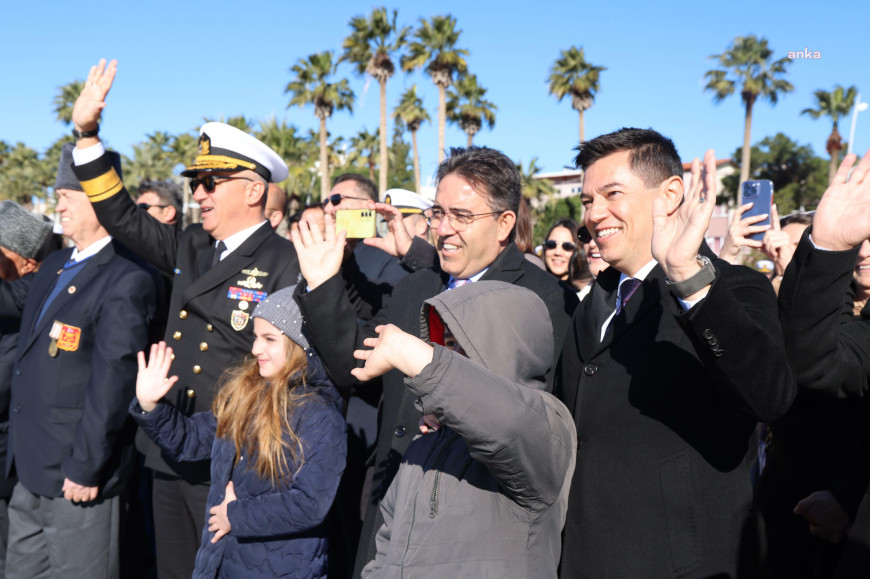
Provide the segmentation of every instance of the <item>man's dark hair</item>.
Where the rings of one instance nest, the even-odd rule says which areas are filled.
[[[518,215],[521,196],[521,182],[519,172],[514,162],[501,152],[492,148],[471,146],[466,148],[458,147],[450,148],[447,158],[439,165],[436,177],[436,186],[447,176],[453,174],[464,180],[479,194],[483,196],[493,211],[511,211]],[[508,241],[515,241],[516,227],[511,231]]]
[[[682,162],[672,141],[652,129],[623,128],[617,131],[603,135],[582,143],[575,150],[579,151],[574,160],[575,166],[584,171],[595,162],[614,153],[629,151],[629,169],[642,180],[647,188],[656,187],[671,176],[683,176]]]
[[[176,219],[182,220],[181,193],[180,187],[171,181],[153,180],[155,181],[146,180],[139,183],[138,192],[138,196],[151,192],[158,196],[161,205],[172,205],[176,210],[177,215]]]
[[[783,216],[780,220],[780,227],[782,228],[792,224],[798,224],[808,226],[812,225],[813,222],[814,212],[802,213],[798,212]]]
[[[379,198],[378,189],[374,182],[367,178],[361,175],[353,173],[345,173],[334,178],[332,185],[334,187],[339,184],[346,181],[353,181],[355,184],[358,190],[370,198],[373,202],[378,202]]]
[[[294,223],[300,222],[304,211],[311,209],[317,209],[323,212],[323,206],[318,203],[313,204],[309,204],[299,208],[297,212],[292,215],[288,217],[288,226]]]

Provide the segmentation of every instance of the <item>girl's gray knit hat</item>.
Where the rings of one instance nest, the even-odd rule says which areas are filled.
[[[259,302],[252,315],[254,318],[259,317],[269,322],[306,351],[310,348],[308,341],[302,332],[302,316],[299,308],[293,297],[297,285],[293,285],[268,295],[263,301]]]

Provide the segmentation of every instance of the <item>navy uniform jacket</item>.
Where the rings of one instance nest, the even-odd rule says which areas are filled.
[[[109,497],[121,494],[127,482],[134,452],[132,444],[133,425],[126,415],[126,407],[134,394],[137,369],[136,353],[146,347],[148,327],[157,309],[157,291],[151,273],[124,255],[127,251],[116,242],[112,242],[86,261],[79,272],[50,305],[40,321],[36,321],[43,304],[72,250],[61,250],[49,255],[33,278],[29,294],[23,308],[16,361],[13,372],[10,420],[10,447],[7,459],[7,473],[14,467],[23,486],[35,494],[47,497],[61,497],[64,477],[84,486],[99,486],[101,496]],[[14,295],[20,281],[0,284],[0,316],[14,316],[21,306]],[[55,321],[69,329],[53,357],[50,353],[51,331]]]
[[[666,284],[662,267],[655,266],[599,341],[602,325],[615,307],[619,274],[613,267],[600,273],[590,293],[575,311],[574,325],[565,338],[555,392],[574,415],[578,435],[577,462],[569,496],[561,564],[561,577],[755,577],[751,523],[752,488],[749,474],[756,455],[755,423],[774,419],[786,412],[797,391],[776,312],[776,297],[767,278],[745,267],[730,265],[714,257],[705,246],[701,249],[714,259],[717,276],[705,298],[686,312]]]
[[[257,303],[268,294],[296,283],[299,278],[298,260],[291,242],[278,236],[265,221],[244,243],[211,269],[214,240],[198,223],[181,230],[176,226],[163,224],[135,205],[112,167],[107,154],[92,162],[73,168],[89,198],[102,225],[116,238],[174,280],[164,341],[174,349],[175,360],[169,372],[180,377],[166,398],[188,416],[211,407],[217,383],[224,370],[244,359],[253,342],[253,322],[249,317]],[[147,440],[146,465],[160,471],[181,476],[191,483],[209,481],[208,461],[181,463],[165,460],[156,445]]]

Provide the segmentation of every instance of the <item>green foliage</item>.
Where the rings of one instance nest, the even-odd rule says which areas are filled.
[[[414,191],[415,187],[413,168],[411,153],[411,144],[405,141],[402,137],[402,131],[400,127],[395,128],[389,150],[389,163],[390,171],[388,177],[388,188],[399,188]]]
[[[447,114],[447,120],[457,125],[470,136],[476,134],[483,125],[487,125],[490,129],[494,127],[497,105],[483,98],[488,90],[478,84],[476,75],[468,74],[456,81],[453,89],[448,89],[446,106]]]
[[[416,132],[423,122],[430,122],[431,120],[426,110],[423,106],[422,100],[417,96],[416,85],[413,85],[403,93],[399,103],[394,110],[393,116],[397,124],[406,128],[411,132]]]
[[[84,87],[84,81],[80,80],[75,80],[58,88],[59,92],[54,99],[54,111],[56,116],[56,120],[62,122],[66,127],[72,123],[71,118],[74,104]]]
[[[464,74],[467,70],[467,64],[464,57],[468,56],[468,50],[455,47],[462,30],[456,30],[456,19],[449,15],[438,15],[429,19],[421,18],[419,27],[413,32],[414,40],[408,44],[408,51],[401,59],[401,68],[408,72],[425,67],[426,72],[432,76],[435,83],[440,86],[449,86],[454,73]]]
[[[751,148],[750,179],[770,179],[774,185],[774,197],[780,215],[785,215],[802,207],[808,210],[814,209],[827,187],[827,162],[814,154],[810,145],[799,145],[781,132],[772,137],[767,137]],[[736,202],[740,176],[736,173],[723,178],[723,184],[730,200]],[[734,154],[735,159],[740,159],[740,148]]]
[[[857,94],[856,86],[851,86],[847,89],[837,84],[833,91],[815,90],[814,95],[817,108],[806,108],[800,113],[808,115],[817,120],[823,116],[829,117],[832,121],[832,132],[826,143],[826,150],[832,158],[837,158],[833,161],[838,164],[840,152],[843,148],[841,138],[838,131],[838,121],[844,116],[848,115],[853,108]]]
[[[708,71],[705,75],[707,82],[705,89],[714,92],[714,99],[718,102],[735,92],[738,86],[744,103],[750,108],[759,97],[769,100],[773,104],[777,103],[780,94],[791,92],[795,89],[791,83],[781,78],[786,72],[786,67],[791,61],[786,57],[771,62],[773,51],[769,48],[767,39],[749,35],[744,37],[736,37],[729,48],[721,54],[709,56],[723,68]]]
[[[569,197],[557,199],[552,199],[533,212],[533,238],[536,245],[543,242],[547,232],[554,222],[559,219],[566,218],[570,218],[582,224],[582,219],[583,211],[579,196],[573,196]]]
[[[569,94],[572,98],[572,106],[575,110],[582,111],[592,107],[595,95],[599,89],[600,73],[608,69],[604,67],[593,65],[586,61],[583,47],[572,47],[566,50],[562,50],[560,57],[552,66],[548,80],[549,92],[560,101]]]
[[[347,154],[347,163],[354,165],[361,165],[365,167],[366,171],[366,176],[373,181],[375,181],[375,168],[377,165],[377,158],[379,151],[379,136],[363,129],[350,139],[350,148]]]
[[[369,17],[359,16],[353,17],[349,23],[352,33],[342,41],[343,52],[338,62],[347,61],[353,64],[355,72],[360,75],[368,73],[378,79],[391,77],[395,68],[390,56],[405,47],[411,27],[398,27],[396,23],[397,11],[393,10],[391,20],[385,6],[374,9]]]
[[[299,60],[290,70],[296,77],[288,83],[284,92],[292,95],[287,108],[294,105],[304,106],[312,104],[315,108],[315,117],[320,118],[329,118],[335,110],[347,110],[351,112],[354,100],[354,94],[350,87],[347,79],[343,78],[336,82],[329,82],[330,77],[335,73],[332,50],[312,54],[305,58]]]

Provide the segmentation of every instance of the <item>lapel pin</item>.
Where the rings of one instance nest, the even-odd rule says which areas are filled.
[[[72,285],[67,290],[70,295],[75,294],[76,290],[76,286]]]

